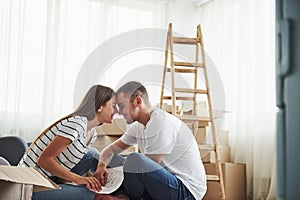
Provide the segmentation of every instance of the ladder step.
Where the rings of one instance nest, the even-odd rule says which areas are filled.
[[[207,181],[220,181],[219,177],[216,175],[206,175]]]
[[[215,151],[215,145],[203,144],[199,145],[198,144],[198,148],[202,150],[211,151]]]
[[[208,94],[207,90],[195,89],[180,88],[175,88],[175,92],[190,93],[204,94]]]
[[[198,124],[198,128],[207,127],[209,126],[209,122],[205,121],[199,121],[197,122]],[[188,125],[187,126],[191,129],[193,128],[193,124],[189,121],[185,120],[186,121],[182,120],[182,121],[186,122],[184,123]]]
[[[202,63],[197,63],[183,62],[174,62],[174,66],[179,66],[194,67],[204,67],[204,64]]]
[[[202,121],[198,122],[198,127],[197,128],[207,127],[208,126],[208,122],[200,122]],[[187,126],[191,129],[193,129],[193,123],[186,122],[184,123],[188,125]]]
[[[201,116],[187,115],[186,115],[179,116],[180,119],[184,121],[198,121],[209,122],[211,121],[210,118]]]
[[[193,101],[193,97],[184,97],[176,96],[176,100],[192,101]],[[172,99],[171,96],[164,96],[163,99],[167,100],[171,100]]]
[[[189,69],[175,68],[175,72],[180,73],[195,73],[195,70],[197,69]],[[171,72],[171,68],[167,68],[167,72]]]
[[[177,44],[197,44],[197,38],[193,38],[181,37],[173,37],[173,42]]]

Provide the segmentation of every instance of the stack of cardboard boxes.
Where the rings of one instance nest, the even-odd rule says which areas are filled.
[[[231,149],[228,142],[228,131],[221,131],[217,138],[217,140],[222,168],[226,199],[231,200],[242,200],[246,199],[246,169],[245,164],[237,164],[231,163]],[[200,148],[200,153],[202,161],[204,165],[207,175],[216,175],[215,156],[215,152],[211,151],[201,150]],[[220,186],[219,182],[213,181],[207,181],[207,192],[203,200],[220,200]],[[195,137],[198,144],[212,144],[206,127],[199,127]]]
[[[229,132],[224,130],[223,130],[216,134],[219,153],[222,168],[226,199],[231,200],[242,200],[246,199],[246,169],[245,164],[235,164],[231,162],[231,149],[229,145]],[[207,122],[207,124],[199,123],[197,131],[195,134],[195,138],[198,144],[198,145],[213,144],[211,128]],[[204,165],[207,175],[217,175],[216,171],[215,158],[215,151],[201,150],[200,148],[200,153],[202,161]],[[219,182],[213,181],[207,181],[207,192],[203,200],[220,200],[220,186]],[[209,117],[209,113],[207,104],[204,100],[197,103],[196,110],[197,115],[204,117]],[[191,109],[192,105],[187,105],[180,110],[183,110],[183,115],[191,115],[192,113]],[[216,117],[217,113],[214,113],[214,117],[218,118],[222,118],[222,115]],[[187,123],[192,130],[192,124]],[[168,112],[172,111],[165,105],[170,110],[164,109]]]

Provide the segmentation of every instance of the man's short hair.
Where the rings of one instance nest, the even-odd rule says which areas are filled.
[[[117,95],[123,92],[124,93],[126,97],[130,97],[130,102],[132,102],[136,96],[141,96],[144,100],[148,101],[148,94],[146,88],[139,82],[135,81],[131,81],[126,83],[117,90]]]

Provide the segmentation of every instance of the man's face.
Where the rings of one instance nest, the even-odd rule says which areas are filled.
[[[136,111],[134,107],[133,102],[130,102],[130,98],[128,97],[122,92],[117,95],[117,102],[119,109],[119,114],[123,115],[125,119],[128,124],[133,123],[135,120],[136,122]]]

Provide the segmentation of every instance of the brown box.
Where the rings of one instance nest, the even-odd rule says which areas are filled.
[[[97,138],[92,145],[94,147],[100,152],[107,146],[109,145],[118,139],[119,139],[119,136],[111,135],[113,136],[105,135],[98,135]],[[137,152],[138,151],[136,146],[133,146],[128,149],[120,153],[120,155],[127,155],[133,152]]]
[[[33,168],[25,167],[8,166],[4,165],[0,165],[0,199],[7,199],[12,200],[16,199],[21,200],[29,200],[32,196],[32,192],[53,189],[60,189],[60,187],[45,177],[39,172]]]
[[[172,105],[170,105],[166,103],[165,102],[162,106],[162,109],[169,113],[172,113]],[[180,114],[181,111],[179,106],[177,104],[175,107],[175,113]]]
[[[200,127],[200,129],[199,127],[195,136],[195,138],[197,142],[197,144],[206,144],[206,127]]]
[[[222,163],[222,171],[224,180],[225,192],[225,199],[232,200],[245,200],[246,198],[246,168],[245,164],[244,164]],[[207,181],[207,191],[203,199],[206,200],[220,200],[220,186],[219,182],[213,181]],[[205,163],[204,165],[206,172],[206,174],[211,175],[216,175],[216,169],[215,164],[211,163]]]
[[[105,123],[102,125],[96,128],[97,135],[97,139],[94,142],[92,146],[94,147],[100,152],[107,146],[109,145],[121,137],[122,135],[127,129],[127,124],[125,119],[121,118],[117,119],[113,119],[112,124],[109,124]],[[138,151],[136,146],[134,146],[120,153],[120,155],[127,155],[133,152],[137,152]]]
[[[226,146],[218,146],[220,157],[220,161],[223,162],[231,162],[231,158],[230,147]],[[200,148],[200,153],[202,162],[205,163],[215,163],[215,153],[214,151],[202,150]]]
[[[98,135],[104,135],[117,136],[121,136],[127,129],[127,124],[125,119],[121,118],[119,119],[113,119],[111,124],[105,123],[98,127],[96,127],[97,136]]]

